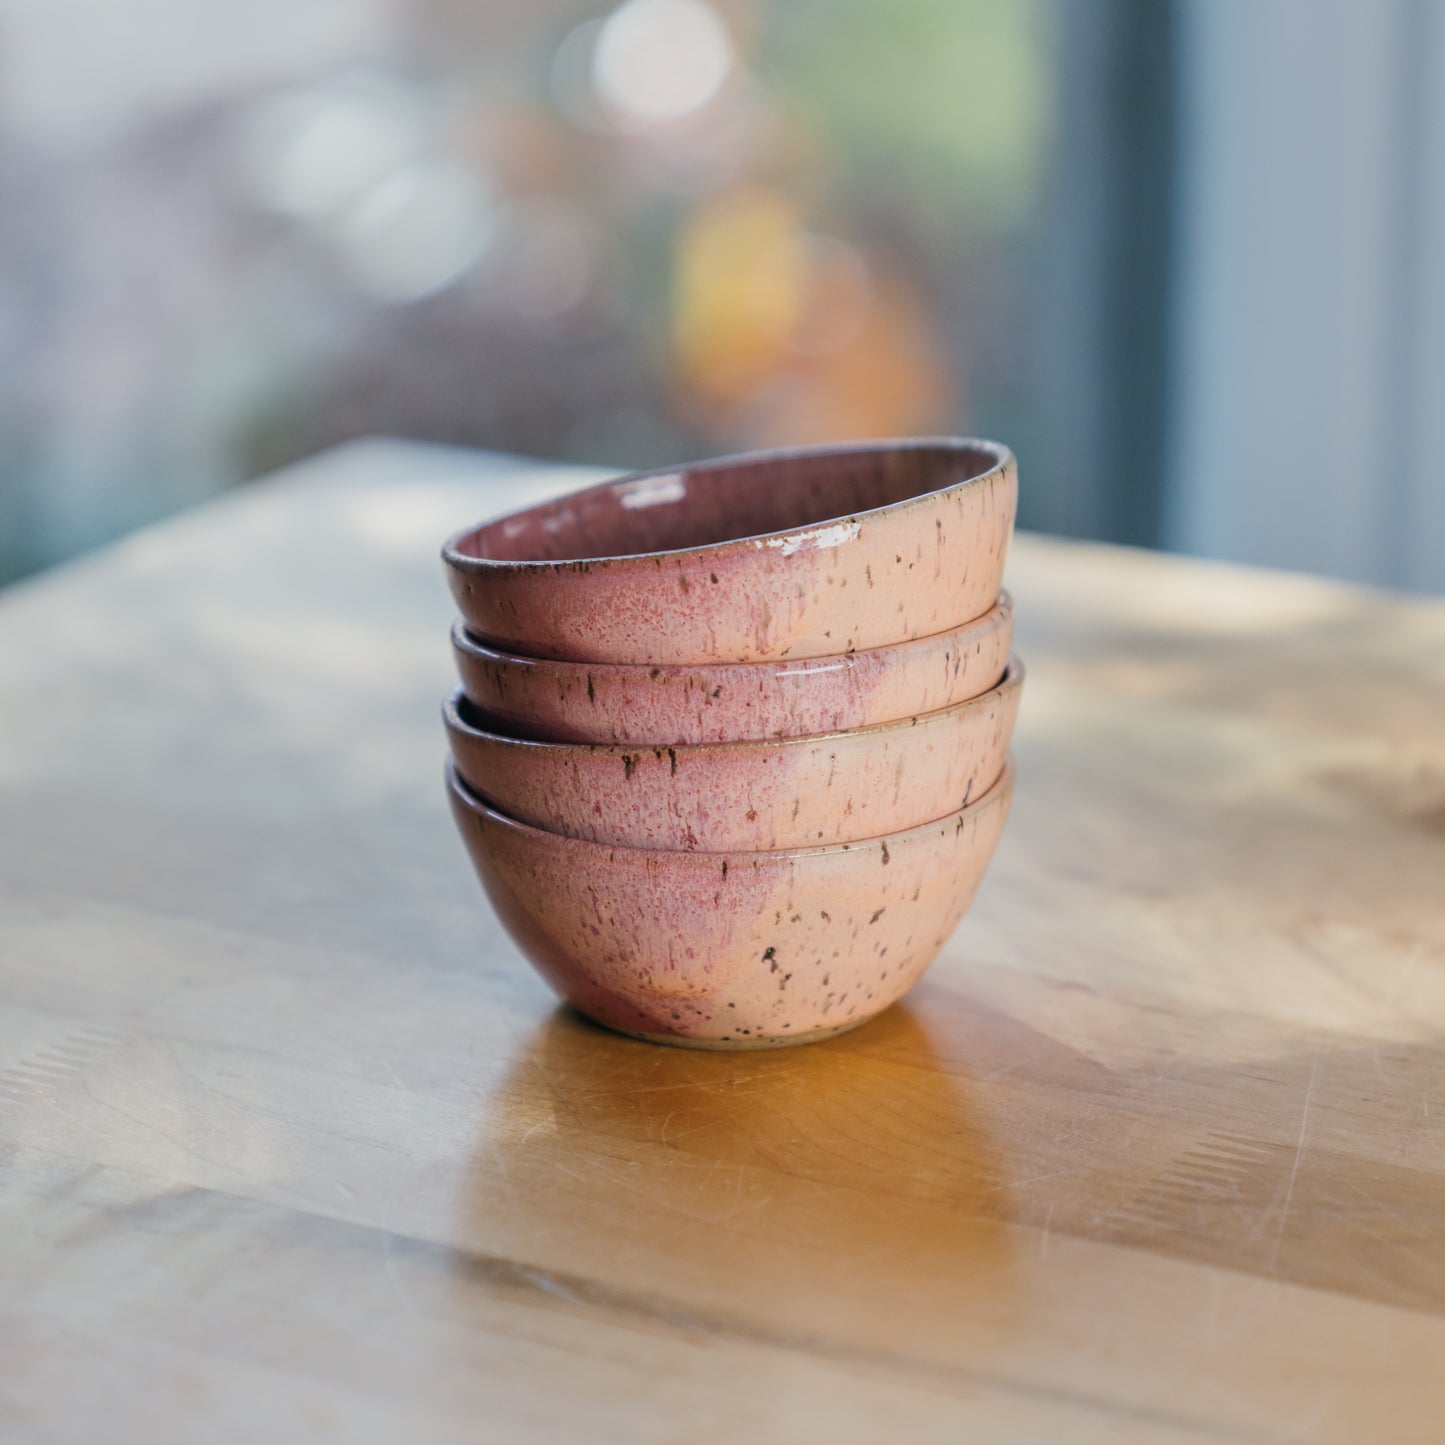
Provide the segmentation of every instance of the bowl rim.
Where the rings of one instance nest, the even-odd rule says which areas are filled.
[[[664,675],[679,676],[704,673],[730,675],[798,674],[807,671],[827,672],[851,667],[872,655],[933,647],[976,629],[1002,626],[1013,616],[1015,604],[1008,590],[1002,587],[993,606],[969,621],[935,633],[847,653],[825,654],[806,658],[780,657],[743,661],[650,664],[646,663],[592,662],[552,658],[538,658],[493,647],[469,632],[465,617],[455,617],[450,633],[453,650],[479,663],[544,673],[566,671],[617,677],[619,681],[638,679],[644,672],[650,682]]]
[[[802,546],[828,532],[886,514],[902,513],[927,505],[945,493],[983,485],[1016,469],[1016,457],[1005,444],[981,438],[950,436],[919,436],[813,446],[784,447],[732,454],[622,474],[452,532],[440,549],[446,566],[462,573],[483,574],[592,571],[669,558],[686,558],[785,548],[790,541]],[[994,460],[984,470],[961,480],[878,507],[824,517],[795,528],[748,534],[689,547],[565,559],[495,559],[472,556],[459,551],[461,543],[483,530],[571,500],[686,473],[703,473],[801,458],[822,458],[926,450],[971,451]]]
[[[678,755],[724,757],[745,751],[765,752],[825,744],[845,739],[871,738],[883,733],[910,732],[918,726],[945,719],[1018,693],[1026,673],[1022,659],[1011,653],[1002,677],[990,689],[942,708],[850,729],[786,736],[699,743],[654,744],[569,742],[515,737],[476,726],[461,716],[459,703],[474,707],[461,685],[454,687],[443,702],[442,713],[447,732],[514,750],[542,751],[567,756],[586,754],[620,758],[650,751]]]
[[[613,862],[619,855],[642,860],[650,866],[693,866],[715,868],[721,863],[724,871],[737,859],[741,865],[765,863],[802,862],[869,851],[891,853],[926,841],[930,837],[962,829],[965,820],[1010,801],[1016,783],[1016,765],[1011,751],[1006,756],[1003,769],[988,790],[965,805],[928,822],[904,830],[849,842],[769,850],[673,850],[604,843],[559,833],[526,824],[495,808],[463,782],[450,756],[445,763],[445,778],[450,798],[470,814],[527,839],[567,851],[581,850],[592,856],[606,853]]]

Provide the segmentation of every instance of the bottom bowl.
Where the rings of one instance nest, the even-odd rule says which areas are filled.
[[[653,1041],[694,1047],[735,1049],[784,1046],[835,1034],[863,1023],[895,1002],[922,975],[967,909],[1001,836],[1013,789],[1012,764],[989,791],[964,809],[921,827],[861,842],[787,851],[730,854],[647,850],[594,843],[536,829],[498,813],[465,787],[449,763],[447,777],[453,813],[476,870],[504,926],[548,983],[579,1011],[610,1028]]]

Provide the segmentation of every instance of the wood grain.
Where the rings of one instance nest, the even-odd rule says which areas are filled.
[[[0,1435],[7,1440],[690,1441],[1437,1441],[1445,1396],[1445,609],[1283,576],[1021,537],[1009,573],[1030,680],[1017,738],[1019,785],[1009,833],[970,917],[911,999],[860,1033],[780,1056],[694,1055],[613,1038],[559,1011],[493,923],[451,829],[440,784],[449,609],[434,546],[453,527],[571,480],[496,460],[378,442],[340,452],[4,595],[0,610]]]

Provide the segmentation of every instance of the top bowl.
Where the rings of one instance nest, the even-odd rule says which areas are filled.
[[[458,534],[443,549],[451,590],[470,632],[495,648],[542,658],[610,663],[672,665],[815,657],[886,646],[954,628],[990,610],[997,598],[1016,505],[1016,464],[1007,447],[978,440],[916,439],[751,454],[617,479]]]

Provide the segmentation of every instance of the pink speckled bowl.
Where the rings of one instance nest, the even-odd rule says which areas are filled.
[[[997,688],[954,707],[865,729],[795,738],[718,744],[634,747],[528,741],[484,731],[471,704],[457,691],[443,708],[453,759],[466,785],[509,816],[536,827],[599,843],[641,848],[713,851],[778,849],[857,841],[920,825],[988,791],[1004,767],[1016,715],[1024,671],[1016,659]]]
[[[1013,627],[1012,601],[1004,593],[989,612],[957,629],[889,647],[831,657],[751,663],[678,666],[595,664],[528,658],[496,651],[472,639],[458,621],[451,640],[465,693],[494,726],[514,736],[559,742],[673,745],[711,743],[845,731],[949,707],[996,686],[1007,666]]]
[[[707,1048],[769,1047],[804,1042],[859,1025],[894,1003],[923,974],[969,905],[1002,832],[1012,792],[1011,766],[989,792],[961,811],[918,828],[857,844],[765,853],[687,853],[611,847],[537,830],[497,813],[464,787],[449,766],[448,783],[454,816],[475,868],[504,926],[549,984],[576,1008],[606,1026],[655,1041]]]
[[[993,442],[949,439],[914,440],[763,453],[706,462],[611,481],[456,535],[443,549],[451,589],[470,632],[495,648],[532,657],[654,666],[814,657],[878,648],[951,629],[988,611],[997,597],[1016,506],[1016,467],[1011,451]]]

